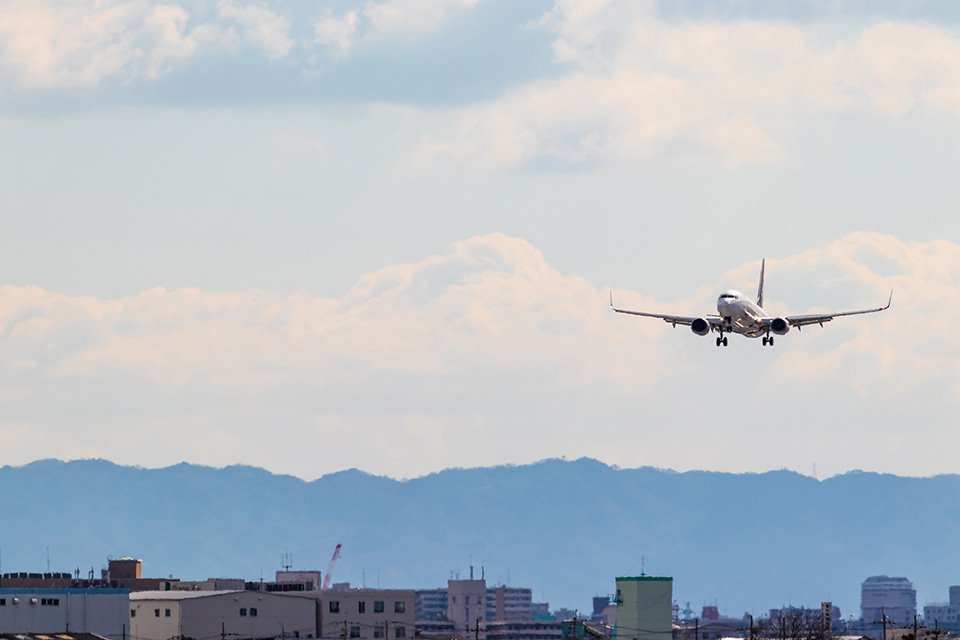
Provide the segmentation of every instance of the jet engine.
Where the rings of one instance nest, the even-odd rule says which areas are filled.
[[[692,331],[699,336],[703,336],[707,335],[710,331],[710,324],[703,318],[697,318],[692,322],[690,326]]]
[[[770,324],[770,328],[773,333],[778,335],[782,335],[786,334],[790,330],[790,325],[786,319],[779,317],[772,320]]]

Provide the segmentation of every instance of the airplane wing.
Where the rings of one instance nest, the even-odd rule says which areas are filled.
[[[621,309],[614,306],[612,298],[612,290],[610,293],[610,307],[615,312],[633,315],[661,319],[675,327],[678,325],[689,326],[700,317],[695,317],[677,316],[671,315]],[[722,326],[722,319],[718,316],[708,316],[704,318],[712,326]]]
[[[870,309],[839,312],[835,313],[790,316],[783,318],[788,322],[790,326],[798,327],[814,324],[818,324],[822,325],[836,317],[873,313],[883,311],[889,308],[892,302],[892,290],[887,305],[882,307]]]

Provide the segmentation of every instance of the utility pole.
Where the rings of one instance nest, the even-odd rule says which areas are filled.
[[[479,628],[480,618],[476,618],[475,633],[475,640],[479,640]],[[472,567],[471,565],[471,578],[472,576]]]
[[[695,617],[695,629],[694,640],[698,640],[699,638],[699,619]]]
[[[887,624],[889,620],[885,613],[885,608],[881,606],[881,620],[873,622],[875,624],[880,623],[883,627],[883,636],[882,640],[886,640],[886,630]]]
[[[221,640],[225,640],[225,624],[223,621],[221,624]]]
[[[916,613],[914,615],[913,630],[913,634],[914,640],[917,640],[918,636],[917,635],[917,630],[918,624],[917,619],[918,617]]]
[[[754,640],[754,626],[753,617],[754,616],[750,615],[750,640]]]

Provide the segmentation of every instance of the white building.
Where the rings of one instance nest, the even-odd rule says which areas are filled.
[[[482,627],[486,617],[487,602],[486,597],[486,584],[484,579],[479,580],[448,580],[448,608],[447,617],[454,625],[454,633],[474,637],[479,633],[480,638],[485,636]],[[482,629],[477,632],[478,626]]]
[[[33,633],[50,634],[62,632],[92,633],[114,640],[120,640],[130,634],[129,603],[129,591],[125,589],[0,589],[0,632],[11,633]]]
[[[952,631],[960,629],[960,586],[951,586],[949,589],[949,603],[932,604],[924,606],[923,611],[924,621],[926,626],[938,626]]]
[[[615,635],[615,640],[672,640],[672,577],[654,577],[641,575],[636,577],[616,577],[616,601],[617,605]]]
[[[905,626],[912,625],[914,616],[916,612],[916,592],[911,582],[905,577],[872,576],[866,579],[862,584],[861,607],[863,623],[869,627],[878,626],[885,614],[888,621],[888,626]]]
[[[142,640],[166,640],[173,637],[181,637],[202,639],[227,637],[234,639],[290,636],[304,638],[317,637],[317,600],[256,591],[144,591],[130,594],[130,627],[132,636]]]

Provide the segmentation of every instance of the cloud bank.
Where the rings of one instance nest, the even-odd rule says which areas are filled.
[[[309,477],[352,465],[405,478],[448,466],[517,462],[549,456],[590,454],[615,464],[728,469],[801,468],[812,458],[834,473],[873,462],[891,471],[904,414],[947,414],[960,402],[960,340],[951,323],[960,313],[960,246],[943,241],[909,244],[881,234],[861,233],[788,258],[768,260],[767,296],[772,313],[875,307],[895,287],[894,307],[884,314],[836,321],[779,338],[774,350],[735,336],[727,350],[663,322],[620,316],[607,309],[607,291],[577,276],[560,274],[527,241],[495,234],[456,243],[443,254],[369,273],[339,299],[261,291],[222,292],[156,289],[116,300],[67,296],[33,287],[0,288],[1,463],[21,463],[42,451],[63,457],[96,456],[150,466],[182,460],[211,464],[245,461]],[[733,285],[751,292],[759,263],[738,267],[683,300],[656,300],[634,291],[614,291],[619,305],[675,313],[710,313],[717,290]],[[756,460],[755,450],[772,451],[795,440],[797,433],[815,434],[842,420],[848,433],[832,436],[833,454],[811,441]],[[922,475],[945,470],[935,458],[905,463],[895,471]],[[672,439],[685,437],[716,441],[693,457]],[[793,407],[823,405],[823,425],[810,425]],[[945,451],[953,447],[955,435],[938,431],[941,418],[925,427]]]

